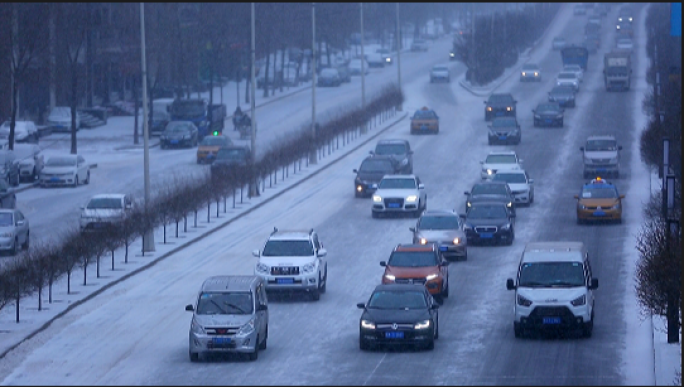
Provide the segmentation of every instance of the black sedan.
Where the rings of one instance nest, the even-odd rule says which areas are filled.
[[[439,306],[423,284],[381,284],[375,288],[367,303],[360,303],[356,306],[363,310],[359,324],[359,346],[361,350],[367,350],[379,345],[396,346],[410,345],[416,347],[423,347],[430,350],[434,349],[434,344],[439,335],[439,325],[438,310]]]
[[[0,208],[7,209],[16,209],[16,195],[14,190],[4,179],[0,179]]]
[[[369,196],[376,191],[377,185],[384,175],[401,173],[401,168],[398,162],[393,158],[389,156],[382,156],[377,155],[366,157],[362,162],[359,168],[352,171],[357,174],[354,181],[355,197]]]
[[[516,117],[516,106],[517,102],[510,93],[502,93],[500,94],[493,94],[483,103],[486,105],[485,110],[485,121],[488,121],[495,117],[508,116]]]
[[[495,117],[489,125],[488,138],[488,144],[492,145],[496,143],[501,144],[520,144],[521,140],[521,128],[515,117]]]
[[[198,129],[191,121],[170,121],[160,136],[160,145],[161,149],[166,149],[170,147],[193,147],[198,145]]]
[[[217,153],[216,158],[212,163],[210,168],[211,178],[216,179],[224,178],[226,179],[230,178],[230,171],[233,170],[250,165],[251,161],[251,152],[249,147],[243,146],[227,146],[219,149]]]
[[[483,181],[473,185],[471,191],[465,191],[464,193],[467,197],[465,211],[468,212],[474,203],[483,202],[499,202],[504,203],[515,215],[514,196],[509,185],[503,181]]]
[[[514,238],[514,224],[515,214],[504,203],[498,202],[481,202],[472,204],[468,212],[460,215],[464,220],[464,229],[466,236],[468,245],[479,243],[504,243],[508,245],[512,245]]]
[[[556,102],[550,102],[546,103],[539,103],[536,108],[532,110],[534,117],[534,127],[545,126],[556,126],[563,127],[564,123],[564,109]]]
[[[549,102],[557,102],[560,107],[576,107],[575,96],[575,89],[570,86],[555,86],[548,94],[548,98]]]

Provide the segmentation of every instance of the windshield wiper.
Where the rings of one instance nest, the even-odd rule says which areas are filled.
[[[241,308],[236,305],[229,303],[225,303],[223,304],[239,311],[243,314],[246,314],[247,312]]]
[[[552,286],[558,286],[577,287],[582,286],[582,284],[573,283],[565,281],[558,281],[551,284],[549,285]]]
[[[543,283],[531,281],[529,281],[527,282],[521,283],[517,286],[522,287],[535,287],[548,286],[548,285]]]

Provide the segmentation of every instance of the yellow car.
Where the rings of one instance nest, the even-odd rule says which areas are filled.
[[[423,133],[432,133],[437,134],[439,131],[439,118],[435,112],[427,107],[424,107],[419,110],[417,110],[411,118],[410,129],[410,134]]]
[[[573,195],[577,200],[577,223],[580,224],[590,221],[614,221],[620,223],[622,222],[622,205],[621,200],[626,196],[619,194],[617,188],[609,182],[599,177],[586,184],[583,186],[579,195]]]
[[[197,153],[197,164],[207,163],[211,164],[216,158],[216,155],[219,149],[219,148],[226,147],[234,145],[228,136],[222,135],[216,135],[212,136],[205,136],[202,140],[198,146]]]

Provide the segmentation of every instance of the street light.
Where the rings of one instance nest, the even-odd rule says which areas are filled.
[[[401,46],[401,39],[399,15],[399,3],[396,3],[396,31],[395,42],[397,49],[397,67],[398,87],[401,91],[401,62],[400,58]],[[402,105],[399,104],[398,111],[403,111]]]
[[[149,161],[149,130],[148,126],[147,87],[146,60],[145,35],[144,10],[144,3],[140,3],[141,40],[142,93],[143,113],[144,118],[143,123],[144,153],[144,192],[146,215],[150,205],[150,184]],[[153,230],[147,230],[143,238],[143,252],[148,252],[155,251],[154,240],[154,234]]]
[[[366,61],[364,51],[364,40],[363,7],[363,3],[359,3],[360,5],[360,25],[361,35],[360,39],[361,45],[361,75],[362,97],[362,108],[365,116],[366,101],[365,103],[365,63]],[[361,133],[366,133],[367,131],[366,123],[364,123],[361,130]]]
[[[316,142],[317,138],[316,127],[316,66],[316,42],[315,29],[316,31],[315,22],[315,3],[312,3],[312,118],[311,122],[312,140],[312,147],[310,157],[310,164],[317,164],[317,149]]]
[[[255,79],[256,75],[255,66],[255,4],[253,1],[251,4],[251,86],[251,99],[250,97],[252,115],[251,124],[251,155],[252,153],[251,162],[253,167],[256,160],[256,111],[255,88]],[[250,197],[258,196],[257,180],[256,179],[250,183]],[[254,173],[254,168],[252,168],[252,173]]]

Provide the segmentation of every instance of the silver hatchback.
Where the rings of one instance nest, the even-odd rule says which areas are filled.
[[[10,254],[15,255],[18,249],[21,248],[28,249],[29,245],[29,221],[26,219],[21,211],[16,209],[0,209],[0,250],[10,252]]]
[[[453,210],[425,210],[418,220],[415,227],[408,228],[413,234],[413,244],[426,244],[433,243],[437,245],[440,252],[446,259],[458,259],[467,260],[467,243],[466,236],[463,230],[462,220]]]

